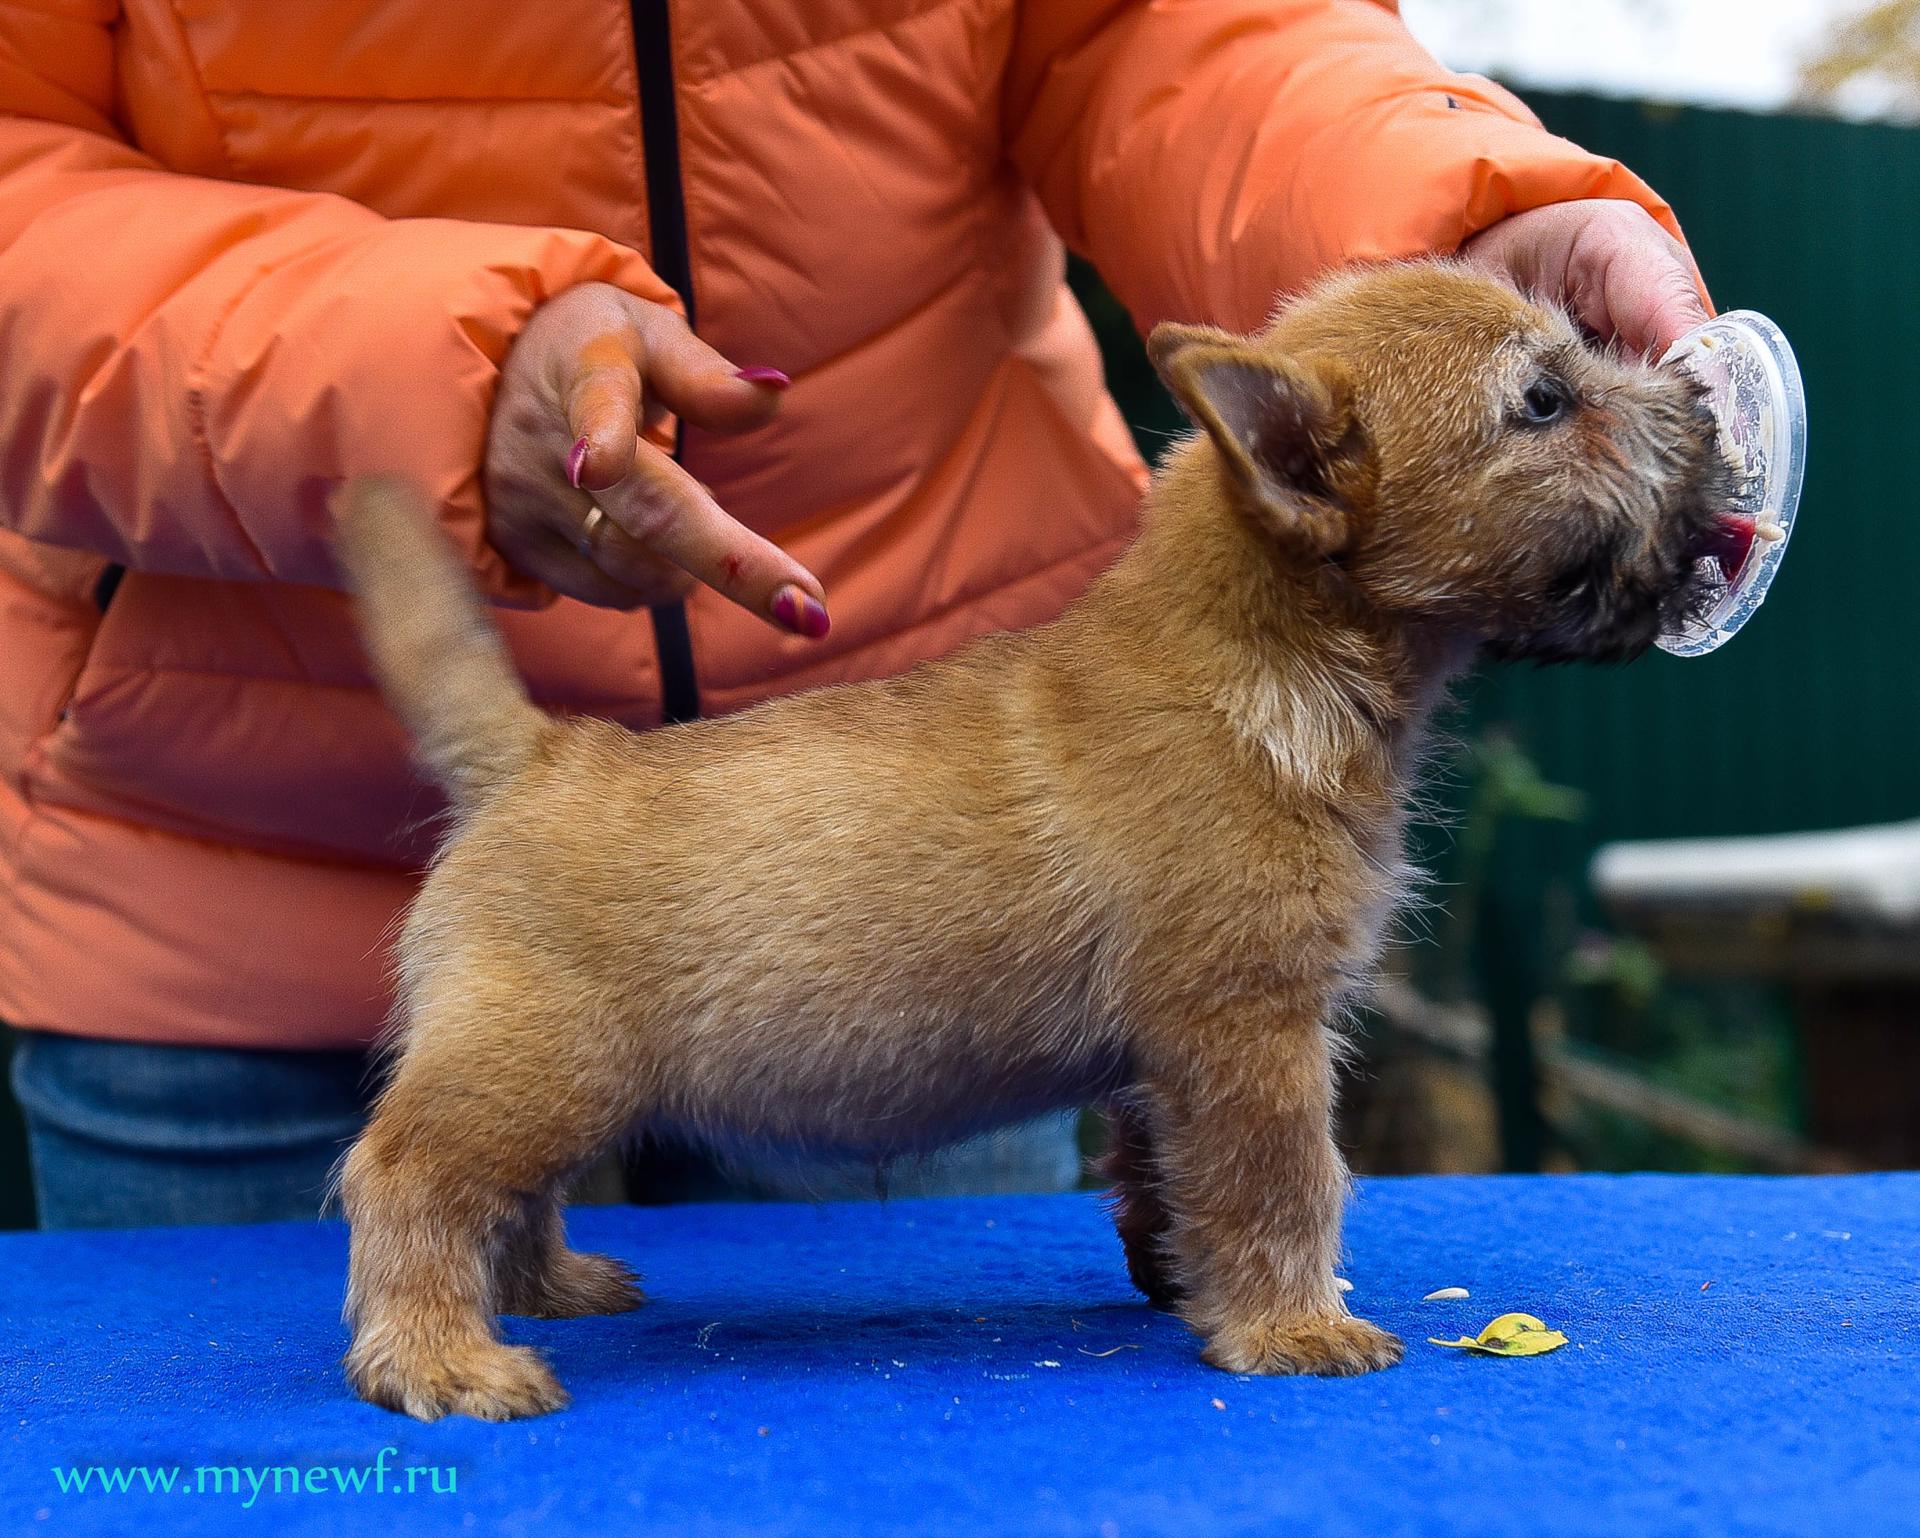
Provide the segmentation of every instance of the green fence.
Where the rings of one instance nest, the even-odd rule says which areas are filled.
[[[1542,854],[1557,870],[1577,867],[1595,843],[1614,838],[1757,832],[1920,816],[1920,647],[1908,629],[1920,608],[1920,520],[1908,460],[1920,437],[1906,415],[1920,397],[1920,305],[1915,304],[1912,210],[1920,204],[1920,134],[1909,129],[1533,94],[1531,102],[1554,131],[1631,164],[1677,208],[1719,306],[1755,308],[1774,316],[1792,340],[1805,375],[1809,414],[1809,475],[1791,552],[1765,608],[1735,644],[1704,660],[1653,655],[1627,669],[1498,670],[1484,679],[1474,701],[1480,719],[1509,719],[1549,776],[1585,789],[1592,814],[1575,835],[1547,841]]]
[[[1533,1094],[1529,1016],[1534,996],[1561,981],[1569,915],[1594,916],[1584,872],[1593,849],[1608,840],[1812,829],[1920,816],[1920,654],[1907,631],[1920,599],[1920,517],[1906,463],[1917,438],[1904,413],[1920,393],[1920,311],[1909,294],[1917,264],[1907,228],[1920,196],[1920,133],[1894,127],[1535,94],[1534,107],[1555,131],[1634,166],[1677,208],[1718,305],[1758,309],[1777,319],[1793,342],[1806,380],[1810,467],[1792,549],[1765,609],[1730,647],[1701,660],[1654,654],[1625,669],[1489,669],[1470,694],[1470,722],[1509,729],[1550,779],[1582,790],[1588,813],[1578,824],[1530,823],[1505,828],[1482,905],[1479,975],[1496,1027],[1496,1073],[1508,1163],[1531,1167],[1545,1144]],[[1744,1080],[1763,1119],[1803,1117],[1798,1044],[1784,996],[1721,990],[1680,1000],[1696,1017],[1692,1030],[1649,1031],[1610,1009],[1586,1019],[1593,1040],[1672,1086],[1684,1084],[1712,1099]],[[1617,1122],[1582,1157],[1626,1165],[1672,1159]],[[1758,1088],[1774,1063],[1773,1093]]]
[[[1677,208],[1719,306],[1767,312],[1792,339],[1806,378],[1811,466],[1792,551],[1765,609],[1734,645],[1704,660],[1652,655],[1623,670],[1490,668],[1469,689],[1471,719],[1509,724],[1549,777],[1585,790],[1591,815],[1575,830],[1546,838],[1539,856],[1552,871],[1577,872],[1595,845],[1608,839],[1758,832],[1920,816],[1920,645],[1906,626],[1920,611],[1920,509],[1911,493],[1907,453],[1920,449],[1920,426],[1905,419],[1920,397],[1920,308],[1910,288],[1920,271],[1910,212],[1920,205],[1920,133],[1909,129],[1526,92],[1551,129],[1634,167]],[[1174,420],[1110,301],[1094,299],[1117,393],[1150,450]]]

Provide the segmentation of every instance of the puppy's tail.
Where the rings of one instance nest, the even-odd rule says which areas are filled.
[[[400,480],[365,476],[348,483],[333,499],[337,556],[355,597],[363,636],[382,690],[412,736],[417,756],[462,813],[471,811],[528,767],[552,721],[533,705],[473,584],[418,493]]]

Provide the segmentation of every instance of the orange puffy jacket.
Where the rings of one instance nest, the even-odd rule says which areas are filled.
[[[0,1018],[28,1027],[160,1041],[319,1047],[365,1042],[384,1014],[383,932],[415,886],[433,805],[366,673],[326,549],[325,492],[354,471],[401,470],[425,485],[493,592],[539,600],[484,544],[477,468],[501,357],[535,305],[594,278],[692,311],[699,331],[736,362],[776,365],[796,380],[773,426],[735,440],[687,434],[685,460],[731,513],[787,545],[826,582],[837,625],[824,645],[787,638],[705,592],[688,601],[685,630],[563,601],[503,614],[514,652],[544,703],[644,726],[660,720],[662,694],[716,713],[795,687],[890,673],[984,631],[1046,620],[1125,540],[1144,473],[1102,384],[1095,344],[1063,281],[1062,239],[1091,258],[1143,327],[1170,316],[1251,328],[1281,292],[1344,260],[1447,249],[1514,210],[1585,196],[1632,197],[1670,223],[1665,206],[1619,166],[1546,134],[1517,100],[1483,80],[1445,74],[1375,0],[371,0],[7,0],[0,8]]]

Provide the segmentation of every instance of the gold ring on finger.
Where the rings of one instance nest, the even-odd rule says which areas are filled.
[[[589,560],[593,559],[596,537],[605,518],[603,510],[597,505],[590,508],[586,516],[576,541],[576,547],[580,555]]]

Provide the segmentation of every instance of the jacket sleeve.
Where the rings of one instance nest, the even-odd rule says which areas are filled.
[[[113,122],[112,0],[0,0],[0,525],[34,540],[91,551],[138,570],[332,584],[324,498],[339,479],[372,469],[409,475],[434,499],[490,591],[522,602],[544,596],[541,587],[511,574],[484,541],[479,475],[497,370],[517,329],[541,300],[582,280],[606,280],[661,303],[675,300],[636,253],[587,232],[428,219],[388,219],[343,198],[168,173],[120,138]]]
[[[1006,97],[1011,153],[1068,243],[1092,261],[1144,330],[1161,319],[1204,320],[1245,331],[1262,324],[1276,297],[1345,262],[1448,252],[1510,213],[1591,196],[1633,200],[1679,234],[1669,207],[1621,165],[1548,133],[1517,98],[1484,78],[1447,73],[1407,32],[1390,0],[1029,0],[1015,33]]]

